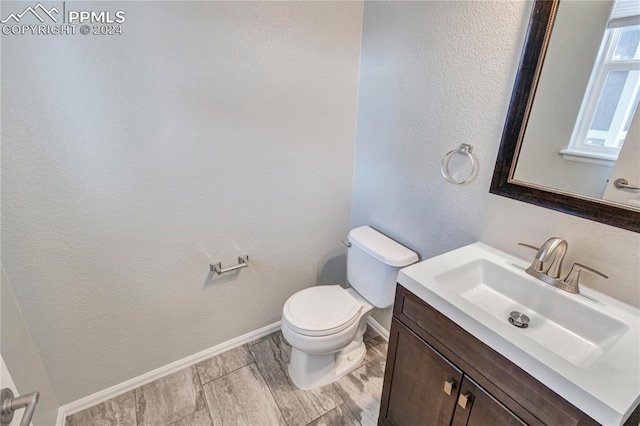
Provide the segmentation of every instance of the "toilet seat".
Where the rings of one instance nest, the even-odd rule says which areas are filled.
[[[346,329],[358,321],[363,307],[359,301],[339,285],[319,286],[304,289],[294,294],[287,301],[283,309],[283,320],[292,329],[298,333],[308,336],[325,336],[337,333]]]

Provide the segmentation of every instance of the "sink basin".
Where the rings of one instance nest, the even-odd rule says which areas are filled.
[[[565,297],[557,291],[550,291],[542,285],[533,285],[528,277],[523,276],[517,269],[508,269],[487,259],[477,259],[438,275],[434,276],[434,280],[448,287],[473,304],[506,323],[512,310],[526,314],[530,320],[528,328],[517,330],[525,336],[573,364],[580,367],[588,367],[619,339],[628,328],[626,324],[581,301],[578,297]]]
[[[520,259],[481,243],[476,243],[401,269],[398,278],[399,283],[449,318],[475,337],[505,357],[600,423],[608,425],[622,424],[640,401],[640,311],[636,308],[583,286],[579,295],[566,293],[525,273],[530,261]],[[530,320],[527,328],[518,328],[508,321],[512,310],[526,315]]]

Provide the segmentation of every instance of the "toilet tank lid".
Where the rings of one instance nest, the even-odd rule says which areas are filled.
[[[409,265],[418,261],[418,255],[414,252],[406,247],[368,226],[361,226],[350,231],[348,238],[350,242],[376,259],[388,265],[398,267],[403,267]]]

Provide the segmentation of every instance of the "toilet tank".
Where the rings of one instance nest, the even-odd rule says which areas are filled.
[[[362,296],[375,306],[379,308],[386,308],[393,304],[398,272],[400,268],[407,266],[418,261],[418,255],[406,247],[368,226],[363,226],[350,231],[348,238],[351,245],[348,251],[348,260],[347,264],[348,280],[351,286]]]

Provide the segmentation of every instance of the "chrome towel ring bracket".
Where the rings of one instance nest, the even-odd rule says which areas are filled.
[[[459,148],[449,151],[443,158],[441,164],[441,174],[450,183],[461,185],[471,182],[477,175],[478,171],[478,164],[472,152],[472,145],[466,144],[461,144]],[[463,179],[457,180],[452,177],[450,171],[450,164],[451,158],[456,154],[466,155],[471,163],[471,170],[467,176]]]

